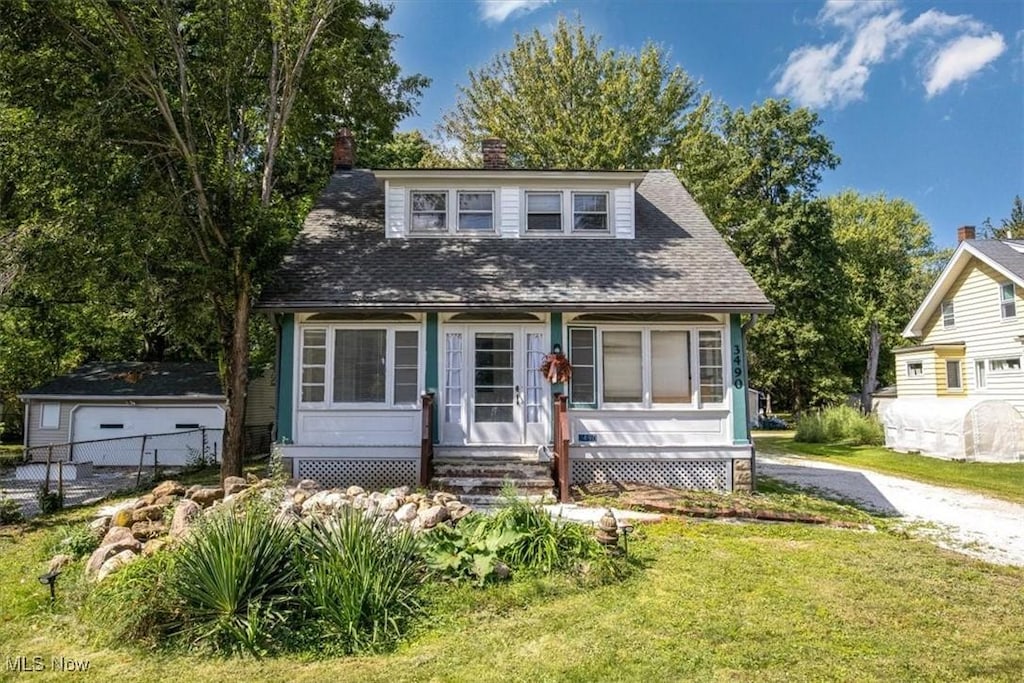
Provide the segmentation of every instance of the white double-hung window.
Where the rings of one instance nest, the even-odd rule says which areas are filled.
[[[1002,319],[1012,319],[1016,317],[1016,303],[1015,299],[1016,295],[1014,282],[1004,283],[1000,285],[1000,301],[1001,315]]]
[[[303,329],[301,337],[300,404],[314,406],[377,405],[384,406],[415,406],[420,396],[420,331],[411,327],[379,327],[331,326]]]
[[[649,408],[676,406],[698,407],[704,404],[721,404],[725,398],[722,330],[662,329],[656,327],[624,328],[609,327],[570,327],[568,331],[570,360],[574,367],[569,389],[571,403],[576,407],[595,407],[624,405]]]

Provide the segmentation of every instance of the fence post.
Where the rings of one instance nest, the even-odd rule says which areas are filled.
[[[158,472],[158,449],[154,449],[153,458],[153,473],[152,478],[154,482],[156,481]]]
[[[63,502],[63,460],[58,460],[57,464],[58,466],[58,496]]]
[[[205,464],[207,456],[207,442],[206,431],[205,427],[200,427],[201,435],[201,454],[202,462]]]
[[[49,487],[51,472],[51,466],[53,450],[53,445],[49,444],[47,450],[47,454],[43,489],[45,494],[49,494]]]
[[[143,435],[140,450],[139,465],[137,473],[136,488],[138,488],[141,484],[141,478],[142,470],[144,463],[144,457],[145,447],[147,439],[147,435]]]

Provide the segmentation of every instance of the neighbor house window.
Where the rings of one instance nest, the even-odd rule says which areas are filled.
[[[608,232],[608,193],[593,193],[573,192],[572,196],[573,208],[573,232]]]
[[[975,380],[976,388],[986,388],[986,362],[983,360],[979,360],[975,362]]]
[[[961,371],[961,362],[958,360],[946,360],[946,381],[947,389],[952,390],[962,390]]]
[[[989,368],[991,372],[1008,372],[1019,371],[1021,368],[1021,361],[1020,357],[1009,357],[1005,358],[991,359],[989,362]]]
[[[603,401],[609,403],[639,403],[643,400],[642,391],[642,336],[640,331],[605,331],[602,336],[603,374]]]
[[[1014,283],[1005,283],[1000,286],[1000,295],[1001,315],[1003,319],[1010,319],[1016,317],[1015,288]]]
[[[386,399],[386,330],[380,329],[359,330],[355,329],[339,329],[335,331],[334,348],[333,403],[384,403]]]
[[[944,328],[949,328],[955,325],[954,303],[951,301],[946,301],[941,304],[942,323]]]
[[[44,403],[41,405],[40,424],[41,429],[57,429],[60,425],[60,405],[57,403]]]
[[[458,196],[458,218],[457,229],[461,232],[492,232],[494,228],[494,192],[479,192],[459,191]]]
[[[526,230],[530,233],[538,232],[542,233],[562,231],[562,192],[526,192]]]
[[[569,333],[569,359],[572,365],[572,373],[569,390],[570,394],[570,402],[575,405],[596,405],[596,346],[595,342],[596,332],[594,328],[570,328]]]
[[[923,362],[919,361],[915,362],[908,362],[906,365],[906,373],[908,377],[914,377],[923,375]]]
[[[301,377],[301,403],[322,403],[325,398],[325,384],[327,357],[327,330],[319,328],[304,329],[302,334]]]
[[[718,403],[724,401],[724,369],[722,345],[722,334],[718,331],[699,331],[700,392],[701,400],[705,402]]]
[[[447,191],[414,191],[410,193],[411,215],[411,232],[432,233],[445,232],[447,228]]]

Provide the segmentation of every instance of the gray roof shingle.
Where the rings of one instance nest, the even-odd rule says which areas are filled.
[[[771,304],[672,171],[649,171],[636,190],[634,239],[551,239],[441,238],[393,239],[385,238],[383,189],[371,171],[336,172],[308,217],[278,271],[261,293],[260,309],[309,310],[356,307],[445,309],[470,307],[568,309],[575,305],[613,309],[660,308],[703,310],[770,311]]]
[[[1010,246],[1009,241],[976,239],[968,241],[970,245],[990,259],[1000,265],[1018,278],[1024,280],[1024,253]],[[1015,241],[1019,246],[1021,241]]]
[[[218,376],[216,364],[196,362],[96,362],[86,364],[67,374],[53,379],[25,392],[21,395],[30,398],[34,396],[83,396],[116,398],[147,397],[191,397],[195,396],[222,397],[223,393]]]

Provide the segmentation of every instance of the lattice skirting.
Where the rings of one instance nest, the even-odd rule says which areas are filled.
[[[418,482],[419,461],[415,460],[390,459],[384,460],[350,459],[295,459],[294,473],[297,478],[314,480],[323,487],[345,487],[357,485],[369,490],[384,490],[402,485],[415,486]]]
[[[732,460],[688,460],[666,461],[620,460],[572,460],[570,475],[573,484],[627,482],[701,490],[732,491]]]

